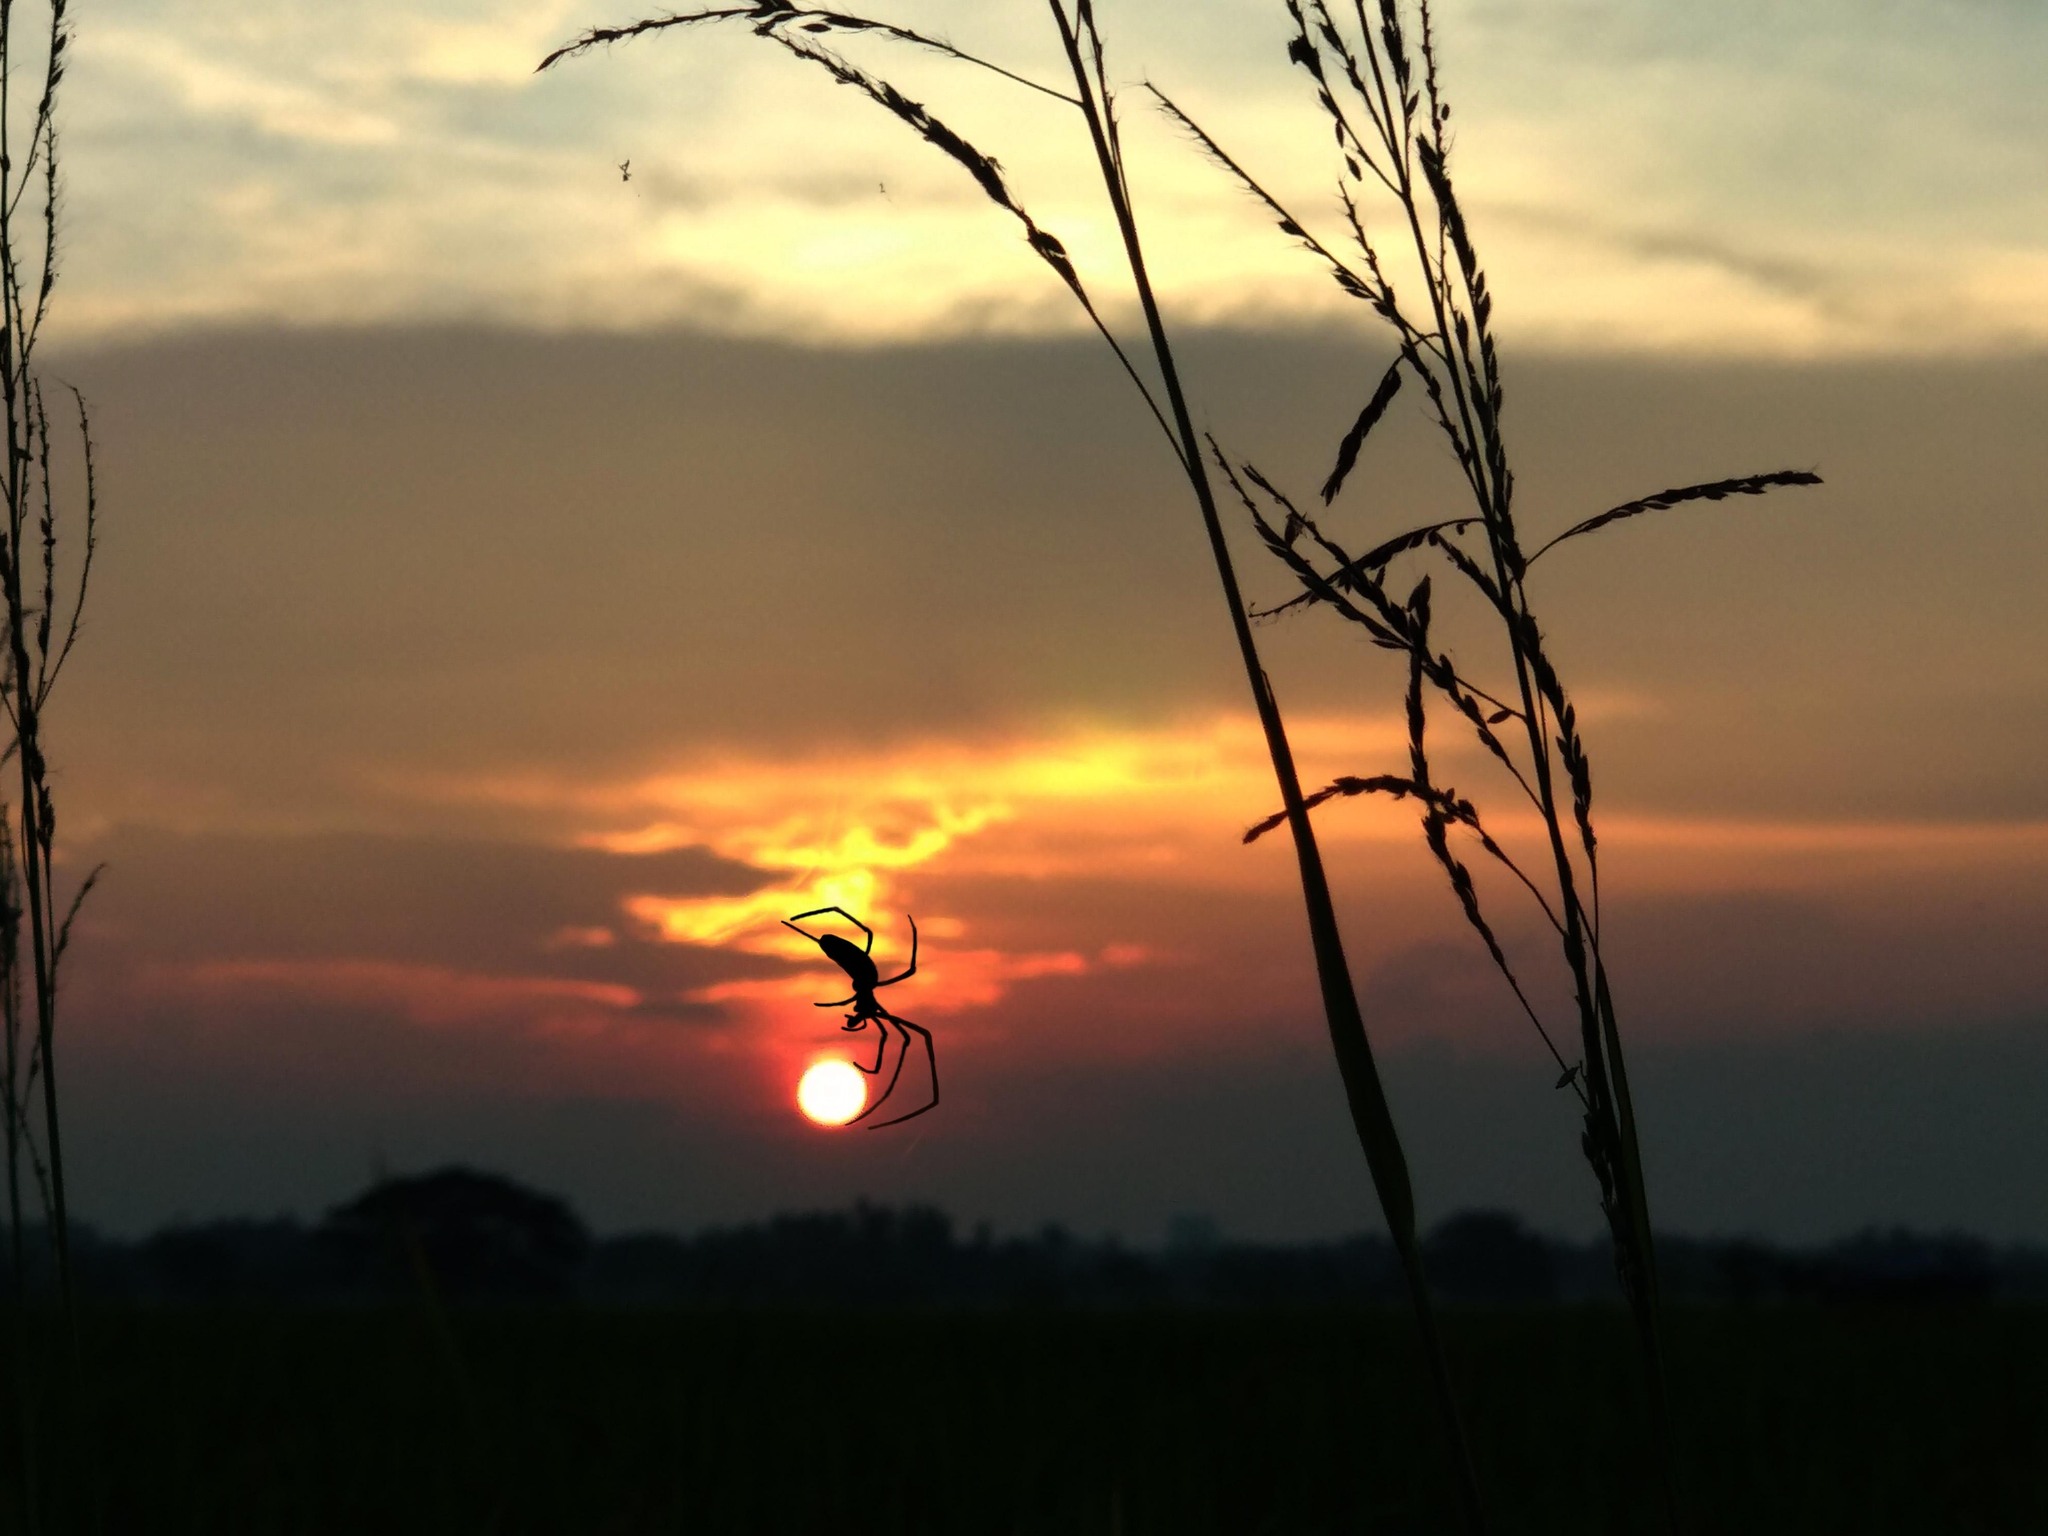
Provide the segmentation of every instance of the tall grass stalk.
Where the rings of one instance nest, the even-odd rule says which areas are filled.
[[[1352,25],[1342,27],[1324,0],[1282,0],[1293,25],[1287,56],[1309,76],[1339,153],[1338,201],[1349,240],[1343,255],[1323,243],[1191,118],[1155,89],[1159,104],[1330,271],[1344,293],[1365,303],[1391,331],[1398,351],[1340,444],[1320,500],[1333,503],[1406,380],[1421,386],[1427,414],[1450,445],[1472,507],[1467,514],[1406,529],[1354,556],[1251,463],[1234,464],[1211,442],[1211,454],[1263,540],[1303,589],[1284,609],[1321,606],[1364,628],[1373,643],[1406,657],[1407,772],[1338,778],[1306,802],[1377,793],[1418,804],[1425,838],[1467,918],[1582,1106],[1581,1147],[1593,1170],[1640,1348],[1654,1451],[1670,1521],[1676,1523],[1666,1379],[1649,1208],[1636,1122],[1603,946],[1591,768],[1574,709],[1532,608],[1526,579],[1538,558],[1567,541],[1642,514],[1819,481],[1811,472],[1783,471],[1670,489],[1587,517],[1527,554],[1517,526],[1490,290],[1451,177],[1449,121],[1429,0],[1351,0]],[[1450,841],[1456,830],[1529,895],[1557,942],[1577,1014],[1576,1059],[1568,1059],[1522,985],[1483,907],[1478,885]],[[1541,822],[1541,853],[1518,859],[1486,829],[1474,804],[1432,776],[1427,725],[1432,703],[1450,709]],[[1418,559],[1432,561],[1497,624],[1494,693],[1433,640],[1431,575],[1399,590],[1395,574]],[[1292,802],[1247,833],[1247,842],[1303,814]]]
[[[88,408],[76,390],[67,390],[74,418],[55,424],[34,358],[58,274],[60,195],[57,102],[72,34],[66,0],[51,0],[44,26],[27,28],[12,0],[0,0],[0,405],[6,417],[5,524],[0,529],[0,594],[5,607],[4,697],[10,736],[0,762],[12,760],[18,779],[6,819],[9,848],[0,870],[0,994],[5,996],[5,1119],[11,1247],[18,1295],[24,1290],[29,1259],[23,1240],[23,1164],[33,1173],[65,1311],[75,1318],[55,1035],[59,976],[75,917],[99,873],[94,869],[64,902],[57,874],[56,813],[43,728],[51,695],[78,638],[97,537],[97,482]],[[78,553],[60,536],[72,520],[69,497],[59,497],[56,440],[76,432]],[[41,85],[27,110],[17,113],[17,69]]]
[[[1019,221],[1029,246],[1067,287],[1117,358],[1167,440],[1199,510],[1294,844],[1325,1016],[1351,1116],[1407,1280],[1450,1453],[1462,1523],[1469,1532],[1485,1528],[1479,1491],[1436,1325],[1421,1258],[1411,1183],[1398,1134],[1382,1087],[1347,960],[1327,878],[1278,702],[1260,659],[1199,436],[1194,426],[1177,360],[1152,283],[1124,160],[1117,108],[1091,0],[1047,0],[1070,74],[1071,91],[1035,82],[931,36],[846,13],[798,8],[785,0],[761,0],[758,4],[665,16],[589,32],[541,61],[540,70],[591,48],[676,27],[734,20],[859,91],[964,168],[989,198]],[[1151,384],[1108,328],[1060,240],[1039,226],[1011,190],[997,162],[884,79],[868,73],[828,46],[826,40],[874,33],[976,66],[1063,102],[1079,114],[1122,242],[1131,282],[1144,318],[1157,379]]]

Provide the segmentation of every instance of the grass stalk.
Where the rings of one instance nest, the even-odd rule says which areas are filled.
[[[18,1288],[27,1260],[21,1250],[20,1167],[24,1155],[36,1173],[60,1296],[75,1339],[76,1322],[56,1045],[58,975],[76,914],[100,872],[89,872],[66,905],[58,892],[56,818],[43,726],[52,691],[78,639],[97,540],[97,481],[89,412],[82,396],[72,391],[82,472],[82,544],[74,565],[59,560],[68,550],[53,461],[56,435],[34,355],[58,276],[59,144],[56,108],[72,35],[67,0],[50,0],[41,34],[41,88],[27,114],[26,148],[19,155],[11,90],[21,50],[16,5],[0,3],[0,406],[6,417],[5,520],[0,530],[0,599],[5,605],[4,706],[11,733],[4,754],[15,762],[18,795],[8,819],[10,883],[5,902],[6,937],[0,944],[9,1022],[6,1069],[10,1204]],[[19,1000],[24,982],[34,1030],[26,1054],[19,1048],[25,1013]]]
[[[0,520],[0,602],[4,602],[4,643],[0,643],[0,703],[10,728],[0,760],[15,765],[15,793],[0,814],[0,1011],[5,1015],[4,1081],[10,1256],[13,1266],[14,1434],[22,1529],[42,1529],[46,1488],[39,1474],[48,1370],[74,1389],[56,1396],[73,1489],[93,1488],[77,1413],[80,1351],[56,1045],[59,975],[74,920],[100,871],[87,873],[66,905],[58,889],[57,820],[43,726],[52,692],[77,641],[97,543],[97,483],[89,413],[82,396],[72,390],[82,482],[79,551],[72,553],[70,499],[58,493],[53,422],[34,356],[58,277],[60,195],[57,105],[71,39],[68,0],[48,0],[43,26],[30,31],[15,0],[0,0],[0,409],[5,415],[4,520]],[[39,1349],[30,1308],[35,1265],[24,1224],[24,1166],[35,1182],[69,1348]],[[40,89],[21,106],[14,85],[39,78]]]
[[[1049,0],[1082,102],[1106,194],[1112,205],[1170,409],[1184,471],[1196,498],[1293,841],[1326,1023],[1349,1110],[1407,1282],[1455,1475],[1454,1482],[1466,1530],[1484,1530],[1483,1504],[1436,1323],[1419,1247],[1412,1187],[1404,1153],[1380,1079],[1343,944],[1329,883],[1276,697],[1261,661],[1200,442],[1187,407],[1177,362],[1149,274],[1110,116],[1112,100],[1098,68],[1091,82],[1077,24],[1069,21],[1060,0]],[[1079,0],[1079,20],[1101,53],[1088,0]]]
[[[1583,1108],[1581,1146],[1593,1169],[1639,1346],[1653,1455],[1668,1524],[1677,1526],[1665,1368],[1647,1190],[1612,993],[1601,948],[1599,880],[1590,766],[1569,696],[1548,656],[1526,582],[1535,559],[1566,541],[1646,513],[1819,481],[1808,471],[1781,471],[1664,491],[1587,518],[1525,555],[1513,512],[1514,482],[1502,423],[1504,394],[1492,327],[1492,297],[1451,178],[1448,124],[1429,0],[1353,0],[1356,28],[1341,27],[1325,0],[1282,0],[1294,27],[1287,55],[1310,76],[1344,162],[1338,193],[1355,254],[1340,257],[1163,93],[1159,104],[1357,299],[1391,329],[1399,352],[1343,441],[1321,497],[1333,503],[1405,379],[1421,385],[1430,417],[1451,447],[1474,512],[1406,530],[1355,558],[1254,466],[1217,459],[1269,550],[1291,570],[1303,593],[1274,612],[1320,605],[1365,628],[1374,644],[1407,656],[1410,773],[1340,778],[1309,801],[1385,793],[1419,804],[1425,839],[1466,915]],[[1476,881],[1449,843],[1456,827],[1533,896],[1557,941],[1574,1003],[1579,1059],[1568,1062],[1513,969],[1484,909]],[[1427,748],[1428,699],[1448,704],[1539,816],[1545,845],[1534,876],[1485,830],[1475,806],[1432,779]],[[1425,574],[1404,600],[1389,589],[1395,567],[1409,556],[1436,557],[1499,623],[1495,665],[1507,671],[1506,701],[1480,686],[1431,640],[1431,580]],[[1360,194],[1389,205],[1399,234],[1388,248],[1369,229]],[[1398,294],[1387,270],[1395,257],[1426,297],[1418,309]],[[1255,839],[1296,814],[1290,805],[1246,834]]]
[[[1048,0],[1071,76],[1074,94],[1048,88],[929,37],[843,13],[799,9],[781,0],[763,0],[759,5],[664,17],[591,32],[542,60],[541,69],[593,47],[675,26],[736,19],[864,93],[966,169],[992,200],[1019,219],[1031,248],[1068,286],[1137,388],[1172,449],[1196,500],[1294,844],[1324,1012],[1350,1115],[1406,1278],[1449,1455],[1462,1527],[1473,1534],[1485,1530],[1481,1496],[1436,1323],[1421,1256],[1410,1176],[1365,1027],[1324,867],[1279,705],[1261,660],[1173,346],[1154,290],[1125,170],[1115,107],[1091,0]],[[816,40],[823,35],[877,32],[975,64],[1063,101],[1082,113],[1104,192],[1115,216],[1134,290],[1145,321],[1160,391],[1156,394],[1103,321],[1060,241],[1039,227],[1008,187],[997,164],[887,82],[860,70]]]
[[[27,1303],[27,1260],[22,1220],[21,1166],[26,1128],[23,1116],[21,1031],[22,1022],[19,939],[23,913],[12,837],[0,837],[0,1028],[4,1028],[4,1083],[0,1083],[5,1132],[12,1295],[18,1309]],[[11,807],[0,801],[0,824],[12,825]]]

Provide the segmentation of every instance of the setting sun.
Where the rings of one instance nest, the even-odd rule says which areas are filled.
[[[831,1126],[845,1125],[861,1112],[867,1097],[865,1081],[859,1069],[843,1059],[829,1058],[816,1061],[803,1074],[797,1089],[797,1104],[804,1114],[815,1123]]]

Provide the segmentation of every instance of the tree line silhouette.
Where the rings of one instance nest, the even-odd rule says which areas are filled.
[[[1391,1242],[1373,1234],[1290,1244],[1230,1240],[1203,1217],[1177,1217],[1162,1244],[1141,1248],[1114,1237],[1086,1238],[1054,1223],[1027,1234],[996,1235],[986,1223],[964,1229],[934,1206],[857,1203],[849,1210],[789,1214],[686,1234],[647,1231],[597,1237],[567,1202],[489,1173],[454,1166],[421,1175],[383,1179],[311,1224],[287,1217],[175,1223],[133,1242],[74,1232],[74,1273],[81,1292],[102,1301],[360,1304],[428,1297],[434,1301],[664,1306],[818,1307],[887,1305],[960,1307],[1331,1306],[1405,1300],[1405,1277]],[[2048,1249],[1889,1228],[1803,1248],[1754,1240],[1658,1234],[1674,1300],[1714,1303],[1953,1303],[2010,1298],[2048,1299]],[[1438,1222],[1423,1238],[1431,1273],[1445,1300],[1474,1304],[1619,1301],[1608,1245],[1543,1235],[1506,1211],[1463,1211]]]

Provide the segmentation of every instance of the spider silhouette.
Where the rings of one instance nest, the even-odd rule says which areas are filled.
[[[891,1024],[901,1032],[894,1067],[885,1086],[849,1124],[859,1124],[888,1101],[898,1086],[914,1035],[922,1040],[930,1070],[931,1093],[928,1101],[915,1110],[869,1125],[870,1130],[901,1123],[924,1113],[939,1104],[939,1090],[933,1041],[929,1031],[884,1009],[873,994],[879,989],[913,977],[917,968],[917,930],[914,918],[908,918],[912,936],[912,951],[908,967],[898,975],[883,980],[871,956],[874,932],[842,907],[832,906],[798,914],[782,923],[818,945],[825,955],[845,972],[854,989],[850,998],[814,1004],[818,1007],[852,1007],[841,1029],[853,1033],[874,1024],[880,1037],[874,1067],[852,1064],[867,1076],[879,1076],[889,1053]],[[837,913],[862,930],[867,942],[857,949],[848,939],[835,934],[815,935],[798,926],[803,919]]]

